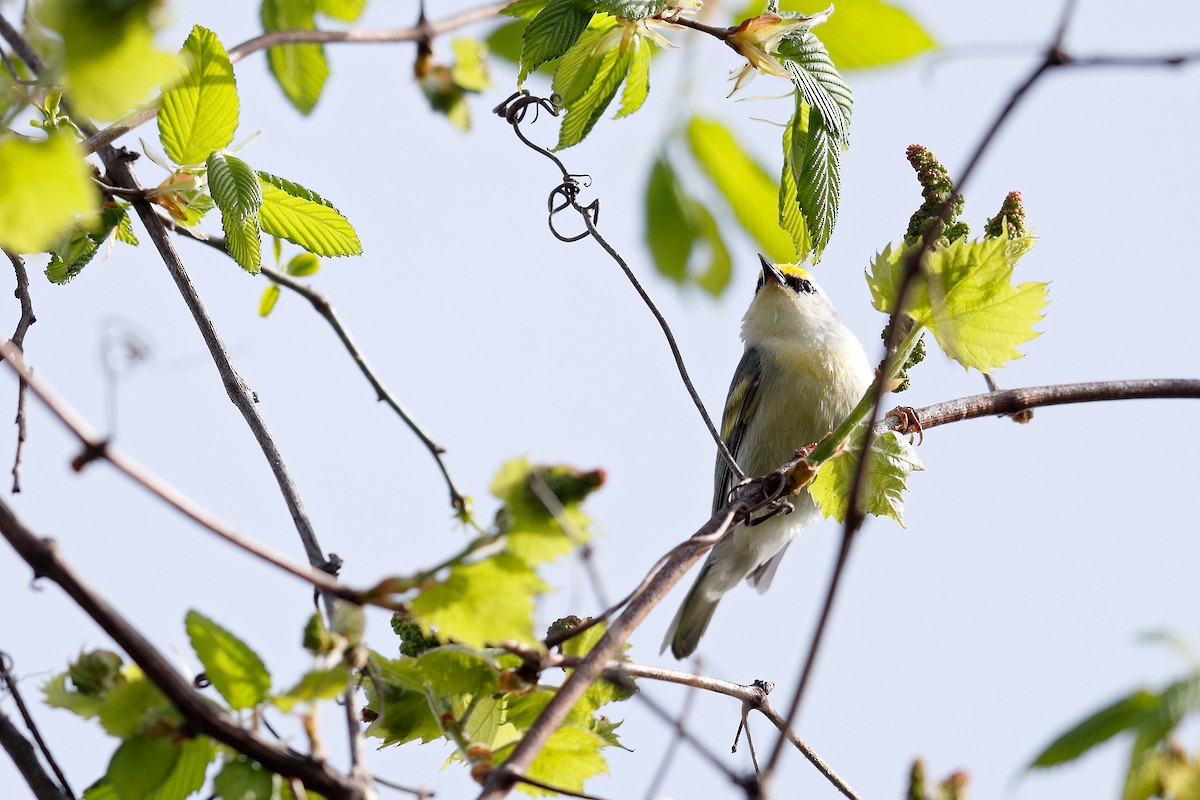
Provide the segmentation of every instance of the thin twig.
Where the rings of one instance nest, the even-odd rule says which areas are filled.
[[[522,783],[553,793],[578,798],[582,800],[602,800],[595,796],[552,785],[524,776],[519,776],[515,779],[518,783]]]
[[[7,504],[0,498],[0,533],[33,570],[35,576],[48,579],[59,585],[85,613],[97,623],[163,693],[182,715],[188,730],[211,737],[254,759],[273,772],[303,781],[305,785],[326,796],[357,800],[375,800],[376,795],[371,788],[336,772],[327,765],[295,754],[243,727],[193,688],[189,679],[179,673],[170,661],[104,599],[91,588],[60,556],[55,542],[37,536],[16,517]]]
[[[73,796],[65,794],[41,764],[33,747],[20,731],[4,713],[0,711],[0,748],[6,752],[17,768],[36,800],[74,800]]]
[[[62,770],[42,737],[38,728],[30,713],[18,688],[16,678],[12,675],[13,660],[7,652],[0,651],[0,679],[7,688],[27,728],[57,779],[61,793],[73,799],[74,793]]]
[[[14,268],[16,280],[15,296],[19,301],[21,310],[19,319],[11,340],[23,354],[25,334],[36,321],[29,292],[29,277],[23,260],[19,255],[5,250]],[[17,407],[14,421],[17,427],[17,439],[12,470],[13,482],[11,491],[15,494],[20,492],[20,470],[27,433],[26,402],[28,387],[24,378],[19,378]]]
[[[609,607],[607,594],[604,590],[601,578],[593,557],[593,552],[586,532],[579,529],[567,514],[564,506],[539,472],[535,472],[530,475],[528,483],[531,490],[551,515],[574,547],[587,575],[594,595],[598,604],[603,607]]]
[[[511,125],[514,132],[523,144],[552,161],[561,172],[563,182],[550,193],[549,202],[551,231],[560,241],[571,242],[584,238],[585,234],[566,238],[556,230],[553,222],[554,214],[569,206],[579,213],[589,234],[620,267],[661,328],[669,346],[678,371],[686,389],[719,451],[739,480],[743,480],[747,477],[726,445],[691,380],[672,330],[661,312],[635,274],[618,252],[602,237],[594,225],[599,212],[599,199],[585,207],[578,203],[579,175],[568,171],[562,161],[548,150],[535,144],[525,136],[520,127],[530,106],[544,108],[556,114],[557,109],[553,101],[535,97],[519,91],[496,108],[495,112]]]
[[[269,32],[236,45],[228,51],[231,63],[236,63],[247,55],[276,46],[290,44],[379,43],[394,43],[420,40],[424,37],[440,35],[494,17],[512,1],[501,0],[436,21],[410,27],[393,29],[328,31],[309,29],[301,29]],[[82,145],[85,153],[94,153],[134,129],[155,118],[158,112],[157,100],[151,106],[134,112],[85,140]]]
[[[33,374],[11,342],[0,344],[0,355],[19,377],[23,378],[35,394],[43,403],[83,445],[83,453],[75,459],[75,468],[82,469],[90,460],[103,459],[135,482],[200,525],[237,547],[341,599],[358,604],[370,603],[396,611],[398,605],[384,599],[367,599],[363,593],[346,587],[325,571],[302,565],[269,547],[239,533],[178,490],[109,443],[39,376]]]
[[[868,459],[858,459],[851,484],[850,499],[838,553],[822,606],[786,717],[787,729],[792,727],[798,714],[801,701],[810,680],[840,582],[856,533],[865,520],[859,501],[865,484]],[[962,191],[1000,130],[1032,87],[1051,69],[1064,61],[1062,47],[1075,0],[1067,0],[1055,37],[1039,64],[1011,95],[981,138],[954,185],[955,189],[943,203],[937,216],[944,224]],[[896,300],[896,309],[889,322],[890,337],[886,350],[882,375],[895,357],[900,335],[899,316],[906,305],[928,253],[941,229],[941,225],[933,225],[927,230],[922,247],[916,249],[906,261]],[[874,401],[868,419],[862,452],[869,452],[874,432],[888,388],[881,378],[873,383]],[[770,780],[784,751],[785,737],[781,735],[774,746],[763,777],[764,784]]]

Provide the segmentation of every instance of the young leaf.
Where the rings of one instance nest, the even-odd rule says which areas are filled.
[[[443,734],[438,721],[433,714],[423,685],[423,675],[414,658],[387,659],[377,656],[373,661],[379,665],[379,682],[369,681],[364,684],[369,706],[378,716],[371,721],[364,734],[383,740],[382,745],[401,744],[414,740],[424,743],[440,738]]]
[[[116,685],[106,693],[104,706],[100,709],[98,715],[100,723],[107,733],[118,738],[127,738],[136,734],[140,731],[157,727],[156,723],[165,720],[173,727],[181,721],[180,715],[171,703],[152,682],[145,677],[141,670],[132,665],[126,668],[126,680]]]
[[[162,96],[158,117],[160,138],[167,154],[177,165],[189,165],[203,163],[211,152],[227,147],[232,140],[238,124],[239,105],[233,69],[225,49],[212,31],[196,24],[184,44],[183,52],[191,61],[187,74]]]
[[[811,29],[804,28],[781,42],[779,56],[786,60],[786,66],[806,102],[815,110],[819,112],[839,148],[848,146],[853,94],[838,72],[821,41]]]
[[[305,277],[310,276],[319,271],[320,265],[319,257],[311,253],[300,253],[293,257],[288,263],[285,268],[287,274],[294,277]]]
[[[616,17],[627,20],[639,20],[657,15],[663,11],[667,5],[666,0],[595,0],[596,10],[604,12]]]
[[[260,171],[257,176],[261,181],[262,203],[260,211],[261,226],[266,232],[292,242],[318,255],[331,256],[361,255],[362,247],[357,235],[350,223],[331,203],[315,193],[297,184]]]
[[[0,246],[17,253],[43,252],[81,215],[93,213],[98,207],[99,195],[91,179],[91,170],[74,138],[68,133],[58,131],[42,142],[11,138],[0,142],[0,232]]]
[[[1158,696],[1144,690],[1140,690],[1120,699],[1082,720],[1060,735],[1040,752],[1030,764],[1030,768],[1042,768],[1062,764],[1076,759],[1091,749],[1124,731],[1135,729],[1142,718],[1158,705]]]
[[[268,52],[268,60],[271,72],[288,99],[297,110],[306,116],[312,111],[319,98],[330,70],[322,46],[318,44],[286,44],[271,48]],[[314,11],[314,0],[263,0],[261,8],[261,21],[266,32],[294,29],[315,30]]]
[[[214,151],[207,159],[207,173],[210,192],[221,213],[227,249],[238,264],[252,274],[258,273],[261,262],[261,241],[258,212],[263,200],[262,189],[257,175],[246,163],[235,157]]]
[[[191,609],[185,619],[187,632],[193,648],[204,666],[207,676],[213,685],[234,710],[254,707],[264,701],[270,686],[270,676],[258,655],[241,640],[214,622]]]
[[[907,311],[918,323],[930,327],[944,352],[965,367],[987,372],[1021,356],[1016,347],[1040,335],[1031,327],[1040,320],[1046,303],[1047,284],[1028,282],[1015,287],[1011,282],[1015,259],[1012,254],[1026,251],[1032,241],[1027,237],[1021,240],[995,238],[978,241],[956,240],[946,247],[938,247],[926,255],[924,275],[919,279],[913,304]],[[868,279],[876,308],[886,312],[893,305],[908,248],[902,247],[893,251],[890,246],[872,262]]]
[[[270,314],[277,302],[281,293],[279,285],[272,282],[266,287],[260,300],[258,311],[259,315],[265,318]]]
[[[911,472],[925,470],[914,448],[896,431],[889,431],[873,438],[862,493],[861,509],[864,513],[892,518],[903,526],[903,493],[907,486],[907,479]],[[844,523],[849,506],[849,495],[862,445],[861,434],[837,455],[824,464],[809,486],[809,491],[825,516]]]
[[[273,800],[275,775],[258,763],[240,755],[236,760],[229,761],[213,779],[213,791],[219,800]]]
[[[794,262],[796,254],[791,238],[776,222],[778,216],[775,199],[778,195],[778,188],[765,170],[744,151],[727,128],[718,122],[695,117],[689,123],[687,131],[688,141],[694,158],[728,203],[741,225],[762,249],[768,257],[777,262]]]
[[[838,0],[835,13],[819,27],[820,36],[833,62],[843,71],[892,65],[913,57],[936,47],[936,43],[917,21],[901,8],[881,0]],[[804,0],[780,0],[778,7],[781,12],[801,13],[814,7],[812,3]],[[761,4],[754,2],[745,6],[736,18],[740,19],[754,15]]]
[[[271,698],[272,703],[285,713],[290,712],[298,702],[311,702],[317,700],[330,700],[336,698],[346,690],[351,677],[349,667],[343,663],[328,669],[313,670],[303,675],[299,682],[285,693]]]
[[[427,589],[412,600],[410,606],[412,615],[426,631],[435,627],[440,635],[476,648],[505,638],[529,643],[537,642],[532,623],[533,598],[549,588],[525,561],[509,553],[502,554],[473,563],[452,566],[446,579]],[[488,608],[488,615],[479,614],[480,608]]]
[[[805,232],[810,242],[813,262],[819,261],[831,237],[836,222],[840,198],[840,148],[834,136],[825,124],[824,118],[818,109],[810,108],[807,117],[807,132],[796,125],[791,125],[792,143],[786,154],[785,170],[791,170],[796,191],[795,200],[803,218]]]
[[[577,144],[587,136],[613,99],[618,89],[628,74],[633,61],[635,48],[629,47],[623,55],[618,44],[603,51],[596,60],[596,73],[588,89],[573,103],[566,106],[566,114],[561,125],[559,141],[554,149],[558,151]]]
[[[796,110],[785,129],[783,139],[784,164],[782,168],[779,191],[779,224],[791,237],[795,247],[798,261],[806,259],[813,249],[811,236],[798,198],[797,181],[803,169],[804,147],[797,147],[798,142],[806,143],[810,107],[798,97]]]
[[[202,736],[189,739],[178,745],[165,738],[148,738],[136,736],[123,741],[110,760],[106,778],[121,800],[181,800],[200,789],[204,782],[205,770],[216,754],[216,749],[212,740]]]
[[[88,117],[110,120],[118,118],[149,97],[150,93],[178,70],[179,63],[174,55],[158,50],[154,44],[156,19],[161,17],[157,3],[127,0],[117,4],[99,3],[88,0],[45,0],[36,5],[37,20],[58,32],[63,41],[64,77],[67,90],[75,110]]]
[[[638,36],[628,45],[634,52],[622,94],[620,106],[615,118],[621,118],[631,115],[641,107],[648,95],[649,90],[650,44],[642,37]]]
[[[595,12],[585,0],[550,0],[542,10],[531,19],[524,32],[518,79],[518,85],[522,84],[527,76],[541,65],[566,53],[576,42],[587,27]]]

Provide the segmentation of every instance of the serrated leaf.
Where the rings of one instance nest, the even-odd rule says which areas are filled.
[[[620,107],[614,118],[621,118],[635,113],[643,104],[648,95],[649,89],[649,70],[650,66],[651,46],[643,37],[638,36],[633,39],[629,46],[633,53],[622,93]]]
[[[127,208],[121,208],[121,213],[115,233],[117,240],[123,243],[136,246],[139,242],[133,230],[131,221],[128,213]]]
[[[253,275],[259,271],[261,261],[261,241],[258,212],[263,200],[262,189],[255,173],[243,160],[215,151],[207,160],[207,173],[210,192],[220,211],[227,250],[237,263]]]
[[[244,757],[240,757],[235,760],[228,762],[214,778],[213,789],[216,797],[222,800],[273,800],[275,775],[260,764]]]
[[[63,672],[50,679],[42,688],[46,705],[53,708],[62,708],[70,711],[85,719],[95,716],[101,711],[106,702],[105,697],[100,694],[89,694],[69,688],[67,684],[68,673]]]
[[[208,678],[233,710],[255,707],[264,701],[270,688],[270,676],[260,658],[250,647],[224,628],[194,610],[190,610],[185,617],[186,628],[192,646],[203,665]]]
[[[1140,690],[1122,698],[1092,714],[1061,734],[1038,754],[1030,765],[1031,769],[1058,765],[1074,760],[1096,746],[1124,731],[1135,729],[1142,717],[1158,705],[1158,696],[1144,690]]]
[[[907,313],[933,332],[943,350],[966,369],[971,367],[987,372],[1021,356],[1016,347],[1040,335],[1032,326],[1041,320],[1046,302],[1047,284],[1030,282],[1015,286],[1011,282],[1015,261],[1014,254],[1027,251],[1032,240],[1027,237],[1020,240],[997,238],[969,241],[959,239],[947,246],[934,249],[926,255],[924,273],[918,280]],[[909,246],[893,250],[890,245],[873,260],[867,275],[875,307],[885,313],[892,313]]]
[[[592,57],[595,64],[595,73],[587,89],[573,102],[565,104],[565,115],[560,130],[559,141],[553,150],[560,151],[582,141],[591,131],[615,96],[618,89],[629,73],[634,57],[635,49],[631,47],[622,54],[618,43]]]
[[[378,686],[374,680],[364,683],[370,708],[379,715],[367,726],[365,734],[382,740],[382,745],[399,744],[419,739],[423,743],[440,738],[443,734],[438,721],[431,711],[423,682],[423,676],[414,658],[403,657],[399,659],[375,658],[380,673]]]
[[[348,665],[343,663],[330,668],[313,670],[303,675],[299,682],[284,694],[272,697],[270,701],[284,712],[288,714],[298,702],[312,702],[318,700],[331,700],[341,695],[347,689],[351,676]]]
[[[442,638],[451,638],[466,645],[477,647],[504,639],[513,639],[531,644],[537,641],[533,628],[533,598],[549,589],[525,560],[509,553],[501,553],[493,557],[473,563],[453,566],[445,579],[421,593],[410,602],[411,615],[427,632],[434,627]],[[478,613],[481,608],[489,609],[486,615]]]
[[[157,32],[155,23],[161,18],[157,4],[152,2],[126,2],[118,4],[120,10],[114,10],[111,4],[82,0],[45,0],[37,4],[36,13],[39,22],[58,32],[63,42],[63,80],[75,110],[86,117],[107,120],[116,119],[149,98],[154,90],[180,68],[176,55],[160,51],[153,43]]]
[[[487,658],[477,651],[460,645],[446,645],[428,650],[421,654],[416,661],[425,683],[435,694],[445,697],[456,695],[485,695],[497,691],[497,669]]]
[[[98,243],[86,231],[76,230],[73,235],[60,241],[50,253],[51,257],[45,271],[48,280],[55,284],[62,285],[74,279],[92,260],[99,250]]]
[[[206,737],[197,737],[176,745],[164,738],[153,739],[137,736],[124,740],[111,759],[106,776],[108,782],[122,800],[181,800],[201,788],[204,782],[205,771],[215,754],[214,742]]]
[[[264,172],[258,172],[263,200],[260,215],[262,229],[269,233],[292,242],[316,254],[326,256],[344,256],[361,254],[362,246],[352,225],[329,201],[300,185]]]
[[[107,733],[118,738],[129,738],[142,730],[155,727],[154,723],[158,720],[183,721],[171,703],[152,682],[145,678],[140,669],[132,668],[127,680],[116,685],[106,694],[104,706],[99,709],[98,719]]]
[[[184,44],[182,52],[191,62],[187,74],[162,96],[158,116],[160,138],[167,154],[177,165],[189,165],[203,163],[211,152],[228,147],[238,126],[239,103],[233,69],[226,51],[214,32],[196,24]]]
[[[820,113],[838,148],[848,147],[853,94],[837,70],[824,46],[812,29],[804,28],[784,40],[780,45],[779,56],[786,60],[786,66],[804,99],[814,110]]]
[[[666,0],[595,0],[595,6],[598,11],[602,11],[618,18],[629,20],[639,20],[654,16],[662,12],[666,7]]]
[[[528,74],[546,62],[562,56],[577,42],[595,13],[583,0],[551,0],[530,21],[524,31],[518,78],[518,87],[523,83]]]
[[[320,96],[330,70],[321,44],[287,44],[270,48],[267,55],[271,72],[287,98],[297,110],[306,116],[312,111]],[[260,16],[265,32],[294,29],[316,30],[314,15],[315,9],[314,0],[263,0]]]
[[[892,65],[906,60],[936,47],[936,43],[914,18],[901,8],[881,0],[840,0],[836,4],[836,12],[818,28],[819,35],[833,62],[843,71]],[[805,0],[779,0],[778,9],[782,12],[802,13],[815,7]],[[753,15],[761,4],[756,1],[744,7],[736,18],[740,19]]]
[[[354,22],[361,16],[366,4],[366,0],[316,0],[316,10],[325,15],[343,22]]]
[[[742,226],[769,258],[778,262],[794,262],[796,253],[790,236],[777,224],[778,214],[777,206],[778,188],[773,180],[766,172],[739,144],[728,129],[718,122],[694,116],[689,123],[687,133],[690,149],[698,164],[727,202]]]
[[[258,309],[258,313],[260,317],[267,317],[271,313],[277,302],[281,293],[280,287],[275,282],[267,286],[262,295]]]
[[[11,138],[0,142],[0,232],[0,246],[17,253],[41,252],[49,248],[78,216],[95,213],[99,204],[99,195],[91,179],[91,170],[74,138],[69,133],[55,132],[42,142]]]
[[[585,780],[609,771],[601,749],[608,744],[605,739],[594,732],[571,725],[565,725],[556,729],[526,772],[530,777],[545,784],[578,793],[584,792]],[[556,793],[520,782],[516,788],[523,793],[536,797],[552,795]],[[497,751],[498,758],[502,751]]]
[[[795,247],[797,260],[804,260],[812,250],[812,244],[807,225],[798,200],[797,180],[803,166],[803,147],[797,148],[796,142],[806,142],[808,128],[809,106],[798,98],[796,111],[786,126],[783,137],[783,149],[784,157],[779,190],[779,220],[781,228],[789,234]]]
[[[834,136],[826,126],[819,110],[810,107],[807,117],[807,132],[796,125],[788,129],[792,132],[792,142],[786,153],[785,171],[790,169],[796,190],[795,200],[804,222],[804,231],[810,243],[813,263],[819,261],[832,235],[837,218],[840,199],[840,148]]]
[[[873,438],[862,492],[861,509],[864,513],[891,518],[903,526],[903,493],[907,488],[907,479],[911,473],[925,469],[914,449],[903,436],[894,431],[889,431]],[[808,486],[809,492],[825,516],[844,523],[849,505],[849,495],[862,444],[861,434],[838,454],[823,465],[817,475]]]

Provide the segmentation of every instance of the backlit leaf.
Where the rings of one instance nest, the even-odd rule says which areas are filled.
[[[91,171],[78,145],[69,133],[53,133],[45,142],[10,138],[0,142],[0,239],[0,246],[18,253],[46,251],[79,216],[93,213],[98,209],[99,195],[91,179]]]
[[[216,623],[191,609],[185,619],[187,632],[193,648],[204,666],[207,677],[232,709],[252,708],[264,701],[270,686],[270,676],[258,655],[247,645],[231,633]]]
[[[227,147],[232,140],[238,124],[239,104],[232,65],[225,49],[212,31],[196,25],[184,44],[183,53],[191,61],[187,74],[162,96],[158,117],[160,137],[166,153],[176,164],[190,165],[203,163],[211,152]]]

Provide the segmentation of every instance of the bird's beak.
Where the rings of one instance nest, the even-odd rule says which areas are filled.
[[[776,266],[762,255],[759,254],[760,260],[762,267],[762,274],[764,285],[768,282],[772,282],[778,285],[784,285],[786,281],[783,275]]]

